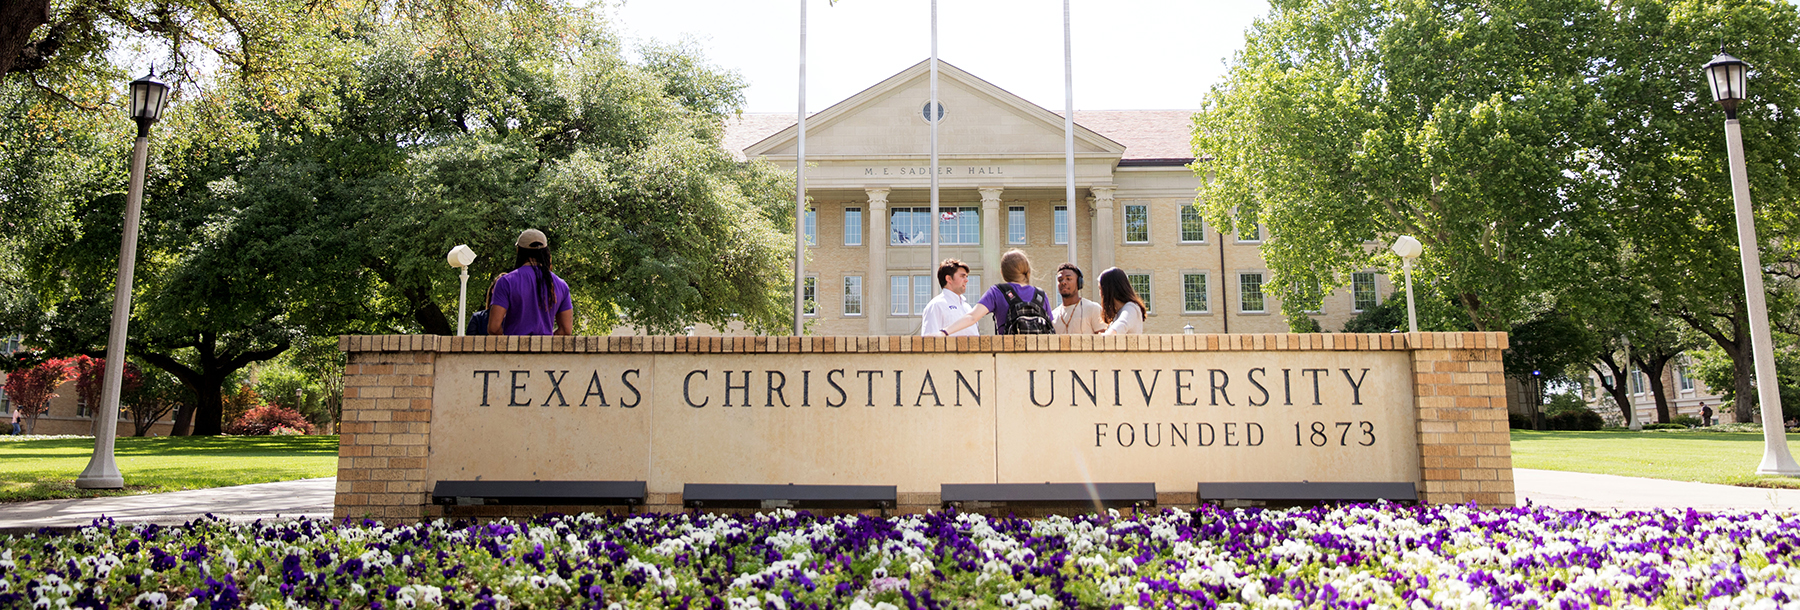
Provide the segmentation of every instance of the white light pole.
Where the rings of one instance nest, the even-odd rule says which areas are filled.
[[[804,329],[804,297],[806,241],[805,231],[806,193],[806,107],[805,103],[806,85],[806,0],[800,0],[799,41],[799,83],[797,117],[796,181],[795,244],[793,330],[794,336],[802,336]]]
[[[126,357],[126,338],[129,322],[136,249],[146,169],[150,126],[159,119],[167,98],[168,86],[147,76],[129,84],[129,113],[137,125],[127,202],[122,233],[120,259],[115,288],[115,298],[104,366],[101,402],[97,415],[100,419],[95,441],[95,449],[88,465],[75,481],[75,487],[86,489],[119,489],[124,487],[123,479],[116,466],[114,450],[123,368]]]
[[[1402,235],[1392,245],[1393,252],[1402,258],[1406,284],[1406,292],[1409,327],[1411,333],[1418,333],[1413,285],[1411,272],[1414,262],[1422,253],[1422,244],[1414,237]]]
[[[1761,474],[1800,475],[1800,466],[1792,456],[1786,442],[1766,305],[1758,240],[1756,236],[1740,127],[1737,115],[1738,103],[1746,98],[1747,63],[1721,52],[1703,67],[1714,98],[1725,109],[1727,117],[1725,127],[1742,271],[1744,279],[1762,422],[1764,430],[1765,452],[1757,472]]]
[[[465,244],[459,244],[449,251],[446,258],[449,265],[460,270],[459,301],[457,329],[457,336],[465,336],[468,317],[466,310],[466,293],[469,274],[468,267],[478,256]]]

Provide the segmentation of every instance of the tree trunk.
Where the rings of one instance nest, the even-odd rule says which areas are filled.
[[[0,0],[0,78],[12,71],[21,54],[30,44],[33,33],[36,29],[49,21],[50,0]]]
[[[1658,423],[1671,423],[1672,417],[1665,386],[1663,379],[1663,374],[1673,356],[1658,354],[1648,358],[1635,359],[1641,370],[1645,373],[1656,404]]]
[[[1606,384],[1607,374],[1591,363],[1589,368],[1599,375],[1602,387],[1615,401],[1621,412],[1625,424],[1629,424],[1634,416],[1633,407],[1628,396],[1628,380],[1625,373],[1620,371],[1620,367],[1613,359],[1612,354],[1608,353],[1603,355],[1600,360],[1612,374],[1613,383]]]
[[[215,436],[222,433],[222,384],[225,380],[227,375],[210,376],[198,387],[193,387],[197,400],[195,422],[192,434],[196,436]]]
[[[176,410],[170,436],[187,436],[191,434],[193,417],[195,409],[195,405],[188,403],[183,403]]]
[[[1731,354],[1733,362],[1734,378],[1733,389],[1734,393],[1733,410],[1733,421],[1740,423],[1750,423],[1756,421],[1753,411],[1757,408],[1754,381],[1755,370],[1752,350],[1744,349]]]
[[[166,354],[144,351],[138,354],[145,361],[172,374],[195,393],[195,405],[182,407],[193,416],[191,434],[198,436],[219,435],[222,431],[222,384],[233,373],[254,362],[273,358],[289,348],[285,340],[272,348],[222,355],[217,353],[217,337],[210,333],[204,333],[192,343],[177,348],[193,347],[196,351],[198,367],[191,367]],[[177,416],[176,430],[186,432],[182,417]]]

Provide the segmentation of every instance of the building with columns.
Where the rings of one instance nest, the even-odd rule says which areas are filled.
[[[1202,220],[1192,206],[1198,185],[1189,144],[1192,111],[1086,111],[1075,113],[1076,212],[1071,220],[1066,199],[1063,117],[941,61],[938,80],[942,117],[939,128],[940,258],[957,258],[971,266],[970,302],[1000,279],[999,255],[1015,247],[1027,253],[1033,264],[1032,284],[1054,293],[1054,270],[1069,259],[1068,239],[1076,240],[1076,262],[1088,275],[1083,297],[1099,301],[1096,277],[1109,266],[1123,268],[1151,308],[1145,326],[1147,333],[1251,333],[1288,332],[1280,302],[1260,288],[1271,276],[1260,254],[1261,234],[1221,235]],[[820,335],[899,335],[919,333],[921,308],[938,292],[930,246],[929,66],[922,62],[808,118],[806,179],[811,206],[804,224],[811,244],[805,269],[812,303],[808,333]],[[762,158],[792,169],[799,138],[793,114],[748,114],[727,124],[726,146],[746,158]],[[1384,272],[1373,269],[1355,275],[1352,288],[1329,295],[1321,310],[1312,314],[1326,330],[1336,330],[1362,309],[1375,306],[1392,289]],[[983,334],[992,334],[992,317],[983,324]]]

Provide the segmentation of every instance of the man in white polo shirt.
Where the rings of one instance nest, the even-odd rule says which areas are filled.
[[[963,296],[968,283],[969,267],[960,260],[952,258],[943,260],[936,272],[937,281],[942,289],[939,294],[928,303],[923,312],[923,322],[920,336],[939,336],[941,330],[965,316],[970,309]],[[977,327],[971,326],[953,334],[952,336],[978,336]]]

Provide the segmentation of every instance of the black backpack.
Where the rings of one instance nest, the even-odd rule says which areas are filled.
[[[1011,284],[1002,282],[996,285],[1007,299],[1008,309],[1007,319],[1002,321],[996,329],[998,334],[1011,335],[1053,334],[1054,330],[1048,313],[1047,300],[1043,291],[1038,289],[1032,300],[1028,302],[1020,299]]]

